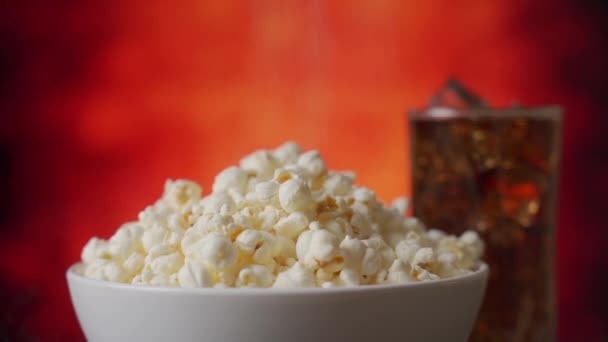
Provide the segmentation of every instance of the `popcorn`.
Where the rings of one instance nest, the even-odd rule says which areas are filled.
[[[277,203],[278,199],[278,192],[280,184],[275,181],[271,180],[271,181],[260,182],[255,185],[255,192],[257,199],[261,202],[265,204],[273,204]]]
[[[284,210],[290,213],[297,212],[304,212],[313,208],[314,204],[310,190],[304,181],[295,177],[286,181],[280,185],[278,193],[280,204]]]
[[[126,272],[131,275],[133,275],[137,273],[141,270],[144,265],[145,259],[144,255],[136,252],[127,257],[127,258],[123,263],[123,267]]]
[[[81,256],[86,277],[100,280],[145,285],[184,287],[251,287],[268,288],[319,287],[325,288],[383,284],[399,284],[453,277],[468,274],[478,267],[484,246],[476,231],[468,231],[458,237],[433,229],[429,230],[416,218],[403,216],[409,202],[403,198],[395,200],[391,207],[385,207],[370,189],[354,185],[355,173],[329,171],[318,151],[302,152],[297,144],[287,143],[271,151],[257,151],[242,159],[239,166],[229,166],[216,176],[211,192],[202,198],[202,189],[195,182],[184,180],[167,180],[161,199],[140,212],[137,221],[123,224],[108,241],[94,237],[84,246]]]
[[[396,254],[399,260],[400,260],[404,263],[410,263],[413,259],[416,253],[421,247],[417,239],[405,239],[398,243],[395,249]]]
[[[374,192],[369,189],[365,188],[357,187],[353,192],[353,196],[356,201],[363,203],[367,205],[375,204],[376,202],[376,197]]]
[[[233,216],[226,215],[220,214],[204,214],[198,218],[193,227],[197,231],[202,234],[207,234],[213,232],[220,232],[224,230],[231,224],[234,222]]]
[[[214,214],[231,215],[235,212],[237,208],[235,202],[228,193],[224,192],[216,192],[206,197],[202,200],[203,206],[203,214]]]
[[[339,254],[339,242],[336,236],[325,230],[309,230],[302,233],[299,237],[296,244],[296,253],[299,261],[304,265],[314,269],[319,267],[323,267],[332,262],[339,261],[344,259]]]
[[[109,240],[107,246],[107,250],[109,254],[121,260],[124,259],[137,249],[140,249],[141,239],[143,232],[143,228],[139,225],[135,223],[127,223],[120,227],[114,235]]]
[[[266,267],[259,265],[251,265],[240,270],[236,283],[236,287],[261,287],[263,288],[272,286],[273,280],[273,275],[270,270]]]
[[[109,258],[109,253],[107,247],[108,242],[99,238],[93,237],[87,243],[84,247],[82,251],[81,256],[82,261],[86,264],[91,264],[98,260],[102,260],[108,258]]]
[[[299,167],[294,165],[293,167],[287,168],[279,168],[275,170],[274,174],[273,179],[276,183],[281,184],[289,180],[294,178],[298,178],[302,179],[303,177],[301,170]]]
[[[178,272],[178,280],[181,287],[186,287],[190,288],[197,287],[212,287],[215,283],[213,278],[211,274],[202,262],[196,261],[187,261]]]
[[[424,247],[426,248],[420,248],[415,254],[411,263],[412,267],[411,275],[418,280],[433,280],[440,278],[435,274],[430,271],[433,265],[435,260],[435,256],[432,248]]]
[[[222,270],[231,266],[236,262],[237,256],[237,252],[235,247],[229,239],[224,235],[220,233],[212,232],[201,241],[203,242],[195,256],[201,257],[199,259],[216,270]]]
[[[297,165],[301,167],[313,178],[315,178],[326,172],[326,167],[324,162],[321,158],[319,152],[314,150],[301,154],[298,159]]]
[[[257,226],[260,230],[269,231],[274,227],[281,218],[281,211],[271,206],[266,206],[263,211],[259,212],[256,217],[258,226]]]
[[[173,208],[178,208],[184,205],[189,202],[197,202],[200,198],[202,191],[201,187],[197,184],[191,181],[185,180],[179,180],[173,181],[168,179],[165,184],[165,190],[163,196],[163,201]]]
[[[149,252],[154,247],[164,242],[166,236],[169,232],[160,225],[154,225],[150,229],[145,231],[142,236],[142,244],[144,251]]]
[[[183,255],[166,244],[160,244],[151,248],[145,259],[145,266],[157,275],[170,275],[178,270],[183,262]]]
[[[479,237],[479,235],[474,231],[469,230],[465,232],[459,237],[459,241],[463,246],[464,250],[469,254],[470,259],[479,259],[483,253],[484,249],[483,243]]]
[[[365,250],[362,260],[361,259],[360,273],[364,279],[369,279],[369,277],[373,275],[379,271],[380,255],[377,251],[372,248],[367,247]]]
[[[342,286],[350,287],[355,286],[359,286],[360,284],[360,275],[355,271],[347,268],[340,271],[339,278]]]
[[[372,233],[372,225],[370,220],[368,216],[358,213],[354,213],[350,221],[354,235],[360,238],[364,239],[369,237]]]
[[[252,257],[252,260],[256,263],[264,265],[272,263],[272,259],[275,254],[278,247],[274,242],[275,238],[272,234],[262,231],[247,229],[238,236],[235,243],[242,252],[247,255]]]
[[[121,281],[120,272],[120,267],[113,262],[108,260],[100,259],[87,264],[84,274],[87,277],[94,279],[100,280]]]
[[[324,190],[328,193],[337,196],[346,196],[351,191],[353,183],[355,178],[352,174],[348,173],[329,173],[329,174],[323,185]]]
[[[400,197],[395,199],[392,203],[392,208],[394,208],[398,213],[403,214],[406,212],[409,206],[409,200],[404,197]]]
[[[274,261],[283,266],[292,266],[296,261],[296,245],[293,240],[281,236],[277,236],[274,241],[275,241],[274,247]]]
[[[277,234],[291,239],[295,239],[300,233],[306,229],[309,223],[308,217],[304,214],[300,212],[294,212],[285,217],[281,218],[274,226],[274,228]]]
[[[355,270],[359,270],[361,265],[361,261],[365,255],[367,247],[362,241],[357,238],[352,238],[347,236],[340,244],[340,248],[345,258],[345,267],[350,268]]]
[[[351,225],[345,218],[341,217],[336,218],[328,221],[323,224],[324,229],[325,229],[332,233],[342,242],[346,237],[350,236],[354,236],[354,232]]]
[[[410,275],[410,269],[409,264],[401,261],[402,260],[396,259],[392,264],[388,272],[387,283],[394,284],[401,284],[416,281]]]
[[[258,177],[264,179],[268,179],[272,177],[275,169],[280,166],[279,162],[271,153],[267,151],[261,150],[262,151],[257,151],[247,156],[241,160],[240,165],[243,169],[255,171]]]
[[[288,164],[296,162],[301,152],[300,146],[293,142],[287,142],[279,147],[273,151],[273,156],[282,164]]]
[[[245,193],[247,189],[248,181],[248,175],[246,171],[238,167],[233,166],[225,169],[216,176],[212,189],[213,189],[213,192],[221,192],[233,189],[239,193]]]
[[[272,287],[279,288],[297,288],[316,287],[316,282],[312,270],[302,265],[301,263],[297,262],[292,267],[285,271],[280,273],[277,277]]]

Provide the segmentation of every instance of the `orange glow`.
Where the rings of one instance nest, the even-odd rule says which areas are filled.
[[[140,210],[159,196],[166,178],[191,178],[210,190],[214,175],[254,149],[274,147],[287,140],[299,141],[305,149],[319,149],[331,169],[348,169],[358,173],[358,183],[376,190],[379,198],[388,201],[399,195],[410,195],[406,111],[424,105],[449,76],[457,77],[492,104],[503,106],[518,98],[524,105],[563,104],[568,115],[564,143],[564,176],[574,176],[574,153],[592,125],[593,105],[562,71],[564,64],[580,54],[595,37],[585,19],[570,13],[570,4],[566,1],[466,0],[279,1],[187,0],[174,2],[158,1],[101,1],[20,3],[0,14],[7,29],[7,56],[0,59],[11,71],[2,111],[11,114],[0,117],[0,168],[6,152],[10,172],[5,221],[0,220],[0,264],[0,285],[6,277],[5,293],[23,295],[35,302],[14,329],[48,341],[81,339],[62,275],[67,266],[79,259],[80,249],[92,235],[107,237],[123,222],[134,219]],[[565,204],[560,214],[562,257],[560,263],[560,304],[569,309],[582,307],[573,295],[584,292],[576,282],[579,262],[570,257],[584,249],[578,219],[575,181],[563,186]],[[587,315],[559,314],[562,321],[578,322],[559,326],[574,337],[581,319],[591,335],[602,327]],[[65,324],[53,324],[47,318],[53,316],[70,317]],[[585,55],[592,67],[605,62]],[[532,190],[522,186],[514,195],[526,195]]]

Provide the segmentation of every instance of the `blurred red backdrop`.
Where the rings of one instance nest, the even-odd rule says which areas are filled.
[[[374,188],[385,201],[410,190],[404,110],[421,106],[449,75],[458,77],[492,103],[503,106],[515,98],[527,105],[562,104],[566,111],[559,221],[559,334],[562,341],[593,341],[608,337],[607,259],[602,253],[607,235],[601,214],[608,183],[608,169],[605,110],[607,41],[606,6],[598,1],[449,0],[303,1],[213,1],[188,0],[175,2],[126,0],[32,1],[0,3],[0,299],[0,341],[83,341],[68,295],[63,271],[79,258],[80,249],[91,235],[108,237],[120,223],[135,218],[138,211],[158,197],[165,178],[187,177],[200,182],[209,190],[214,174],[256,148],[275,146],[286,140],[296,140],[306,148],[319,148],[331,168],[356,170],[359,183]]]

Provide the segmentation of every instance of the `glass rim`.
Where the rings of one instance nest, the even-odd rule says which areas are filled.
[[[463,118],[470,118],[474,119],[483,118],[490,118],[494,119],[507,118],[537,118],[561,121],[563,113],[562,107],[558,105],[547,105],[549,106],[527,107],[486,108],[471,108],[461,109],[449,107],[442,107],[438,106],[422,109],[413,109],[408,111],[408,116],[410,120],[445,120]]]

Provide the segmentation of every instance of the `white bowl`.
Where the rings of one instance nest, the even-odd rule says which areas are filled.
[[[71,296],[79,321],[89,342],[113,341],[143,342],[164,341],[246,342],[305,342],[346,341],[350,342],[387,341],[465,341],[470,333],[484,294],[489,268],[484,264],[475,272],[463,277],[399,285],[380,285],[345,288],[317,289],[205,289],[191,289],[139,286],[94,280],[81,276],[82,265],[76,264],[66,272]]]

